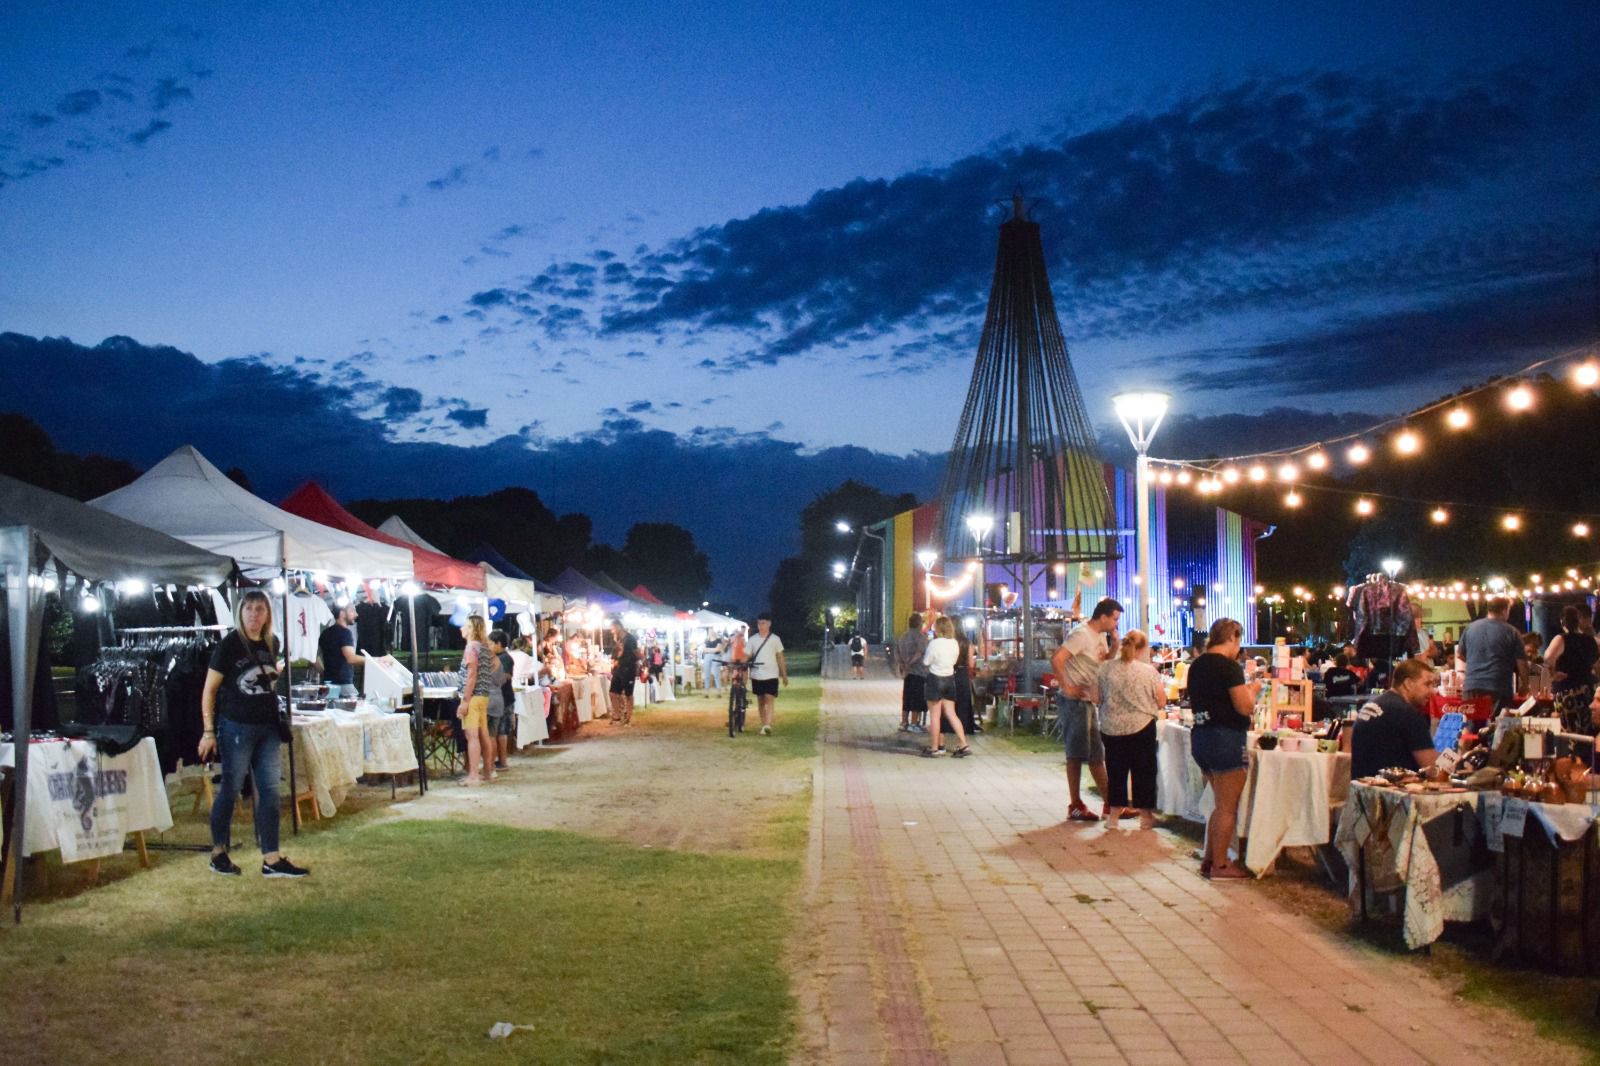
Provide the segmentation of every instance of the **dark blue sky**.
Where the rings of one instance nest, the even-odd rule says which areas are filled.
[[[993,256],[994,202],[1019,184],[1037,201],[1063,321],[1092,413],[1108,423],[1111,392],[1154,383],[1179,391],[1178,414],[1197,420],[1285,404],[1315,412],[1389,411],[1595,336],[1589,258],[1600,243],[1600,6],[1590,2],[1261,3],[887,4],[414,4],[18,4],[0,14],[0,330],[94,343],[116,334],[193,353],[205,362],[252,357],[324,389],[384,440],[523,448],[661,429],[686,443],[777,439],[807,452],[847,443],[900,455],[947,448],[965,389]],[[170,448],[129,425],[127,455]],[[47,427],[65,421],[40,399]]]

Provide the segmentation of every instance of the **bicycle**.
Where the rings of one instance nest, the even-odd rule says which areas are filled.
[[[728,736],[733,738],[743,731],[747,711],[748,701],[747,689],[745,683],[751,663],[747,661],[741,661],[717,659],[713,661],[729,668],[731,676],[729,681],[728,724]]]

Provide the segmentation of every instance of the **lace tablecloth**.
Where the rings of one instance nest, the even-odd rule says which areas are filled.
[[[322,817],[332,817],[347,793],[364,771],[365,730],[354,714],[341,715],[323,714],[319,715],[296,715],[293,720],[295,768],[297,783],[310,787]],[[282,760],[283,774],[288,774],[288,760]]]
[[[418,761],[412,735],[412,722],[408,713],[386,713],[371,709],[354,712],[353,716],[363,729],[362,774],[392,774],[412,772],[418,770]]]
[[[1396,789],[1352,783],[1334,839],[1349,868],[1349,897],[1352,909],[1361,912],[1365,895],[1404,892],[1403,930],[1407,947],[1419,948],[1439,938],[1447,920],[1472,921],[1487,916],[1492,894],[1492,874],[1489,868],[1474,869],[1470,857],[1484,836],[1478,808],[1482,793],[1410,793]],[[1441,857],[1445,859],[1448,871],[1441,867]]]

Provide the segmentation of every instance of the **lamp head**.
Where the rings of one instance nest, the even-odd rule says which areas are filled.
[[[834,526],[837,531],[842,534],[847,534],[851,532],[852,528],[850,524],[841,519],[835,521]]]
[[[1403,567],[1403,562],[1396,558],[1391,557],[1383,559],[1380,565],[1384,572],[1393,580]]]
[[[994,527],[994,520],[992,516],[985,514],[974,514],[967,517],[966,523],[969,530],[977,540],[981,541],[987,537]]]
[[[916,552],[916,559],[925,571],[930,571],[938,558],[938,553],[930,549],[923,549]]]
[[[1114,410],[1137,450],[1143,454],[1168,410],[1170,396],[1165,393],[1149,391],[1120,393],[1112,396]]]

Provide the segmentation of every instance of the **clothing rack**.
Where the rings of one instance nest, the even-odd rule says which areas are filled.
[[[230,624],[201,625],[196,624],[185,626],[179,625],[123,628],[118,631],[120,635],[132,634],[161,635],[184,635],[205,632],[225,632],[235,627]]]

